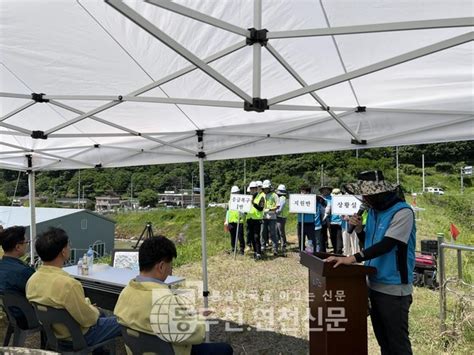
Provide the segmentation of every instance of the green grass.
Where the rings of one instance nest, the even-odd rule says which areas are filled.
[[[200,209],[176,209],[174,210],[158,210],[146,212],[122,213],[116,215],[112,217],[117,221],[116,233],[119,238],[139,237],[143,230],[147,222],[151,222],[153,227],[154,235],[163,235],[171,239],[176,242],[178,253],[178,257],[175,264],[177,266],[201,260],[201,232]],[[223,226],[225,215],[225,210],[221,208],[216,207],[206,209],[207,237],[207,252],[208,256],[212,256],[230,248],[230,241],[228,233],[225,233]]]

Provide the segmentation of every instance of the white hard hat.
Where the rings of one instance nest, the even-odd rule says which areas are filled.
[[[270,180],[264,180],[262,186],[264,188],[269,188],[271,187],[271,183]]]
[[[286,186],[282,184],[280,184],[277,189],[279,191],[286,192]]]
[[[262,187],[263,185],[262,181],[256,181],[256,186],[258,187]]]
[[[240,191],[239,187],[234,185],[233,187],[232,185],[231,192],[232,193],[236,193],[240,192]]]
[[[250,181],[249,188],[256,188],[257,186],[257,182],[253,181],[251,183]]]
[[[250,192],[250,185],[248,186],[247,187],[246,191],[249,192]]]

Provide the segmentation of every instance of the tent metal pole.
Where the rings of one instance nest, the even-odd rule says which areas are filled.
[[[269,32],[267,37],[271,39],[284,38],[296,38],[321,36],[344,35],[367,33],[382,32],[401,31],[444,28],[463,27],[469,27],[474,26],[474,17],[465,17],[463,18],[439,19],[429,20],[413,21],[376,24],[370,24],[351,26],[347,26],[327,28],[322,28],[298,30],[282,31],[277,31]]]
[[[322,109],[326,110],[331,117],[336,120],[339,125],[346,131],[355,139],[359,142],[361,140],[359,135],[354,131],[343,121],[336,115],[333,108],[329,108],[329,107],[316,93],[312,92],[309,94],[321,105]],[[278,52],[275,48],[268,44],[267,45],[267,49],[274,57],[290,74],[293,78],[299,82],[301,86],[306,87],[309,85],[305,81],[291,66]]]
[[[261,98],[261,54],[262,46],[259,42],[253,43],[253,98]],[[253,12],[254,20],[254,29],[260,30],[262,26],[262,0],[254,0],[254,14]]]
[[[21,127],[9,124],[4,122],[0,122],[0,126],[9,129],[22,133],[27,134],[29,137],[32,133],[32,131],[25,129]]]
[[[11,98],[28,99],[30,99],[31,101],[32,96],[30,93],[29,95],[27,94],[9,93],[5,92],[0,92],[0,97]]]
[[[277,110],[284,111],[327,111],[327,107],[304,105],[293,105],[277,104],[270,107],[269,106],[269,110],[273,110],[273,111]],[[353,111],[356,109],[353,107],[332,107],[331,105],[331,111]],[[314,95],[313,94],[317,96],[315,93],[311,93],[312,97]],[[267,43],[267,47],[269,46]]]
[[[9,118],[22,111],[35,104],[37,102],[33,101],[31,101],[14,110],[0,118],[0,122],[1,122]]]
[[[105,0],[107,4],[108,4],[130,20],[168,47],[193,64],[195,65],[212,78],[221,84],[236,95],[248,102],[252,102],[252,98],[237,86],[186,48],[173,39],[145,18],[119,0]]]
[[[366,112],[383,112],[406,113],[426,114],[430,115],[434,114],[441,115],[472,115],[472,111],[466,111],[444,110],[434,110],[416,109],[412,109],[390,108],[373,108],[367,107]]]
[[[30,218],[30,264],[34,266],[34,241],[36,237],[36,231],[35,196],[36,196],[35,189],[35,172],[30,170],[28,172],[29,198]],[[31,170],[32,166],[32,159],[31,155],[27,155],[28,162],[28,166]]]
[[[440,51],[472,41],[474,32],[470,32],[446,40],[399,55],[358,69],[314,84],[274,97],[268,100],[268,105],[272,105],[301,96],[309,93],[318,90],[328,87],[359,77],[372,73],[403,63]]]
[[[208,106],[222,107],[239,108],[244,108],[243,102],[235,101],[208,100],[196,99],[161,97],[133,96],[111,95],[44,95],[44,99],[55,100],[62,100],[97,101],[124,101],[152,103],[171,104],[189,105]]]
[[[202,257],[202,268],[203,286],[203,290],[204,308],[207,309],[208,307],[208,283],[207,260],[207,237],[206,214],[205,198],[204,175],[204,158],[200,157],[199,160],[199,173],[200,195],[200,206],[201,228]]]
[[[248,30],[245,29],[224,21],[189,8],[172,2],[168,0],[146,0],[144,1],[154,5],[168,10],[173,12],[193,19],[213,26],[242,36],[247,36]]]
[[[401,184],[400,183],[399,165],[399,148],[400,147],[396,146],[396,171],[397,181],[397,185]]]

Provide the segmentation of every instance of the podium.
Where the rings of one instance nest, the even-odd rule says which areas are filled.
[[[324,259],[334,254],[318,253],[312,255],[305,252],[300,252],[300,263],[309,269],[309,304],[310,314],[309,318],[310,336],[310,355],[338,355],[342,354],[363,355],[368,353],[367,330],[368,291],[365,276],[376,273],[376,268],[359,265],[340,265],[333,269],[333,263],[325,263]]]

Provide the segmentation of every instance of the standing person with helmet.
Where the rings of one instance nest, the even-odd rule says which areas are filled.
[[[330,235],[331,243],[333,247],[333,253],[338,254],[342,254],[343,249],[342,230],[342,216],[330,213],[329,221]],[[331,195],[334,196],[342,194],[339,188],[334,188]],[[332,197],[331,199],[331,203],[329,206],[331,209],[332,205]]]
[[[289,212],[289,204],[286,196],[287,194],[285,185],[281,184],[278,187],[276,192],[279,197],[279,205],[276,211],[277,217],[277,231],[278,239],[281,240],[282,248],[282,253],[285,254],[287,245],[286,232],[285,228],[286,226],[286,222]]]
[[[264,216],[262,226],[262,244],[265,245],[265,249],[268,245],[269,237],[270,236],[273,246],[273,255],[276,256],[278,255],[278,240],[276,230],[276,224],[277,216],[276,211],[279,205],[279,199],[277,194],[271,190],[271,184],[270,180],[265,180],[263,183],[263,191],[265,194],[265,201]]]
[[[368,281],[370,305],[370,314],[374,331],[382,354],[413,354],[409,337],[409,309],[412,302],[413,282],[413,272],[415,264],[416,230],[414,214],[410,206],[405,202],[399,186],[385,181],[382,171],[368,171],[358,174],[358,183],[348,184],[344,188],[349,194],[362,195],[363,200],[369,207],[364,236],[362,232],[362,218],[356,214],[350,218],[349,222],[356,226],[355,230],[364,240],[364,250],[348,257],[329,257],[326,262],[335,262],[334,268],[339,265],[365,261],[365,265],[376,267],[377,273],[369,276]]]
[[[238,237],[240,250],[239,253],[244,256],[245,243],[244,242],[243,224],[245,220],[244,216],[241,212],[228,209],[226,213],[226,216],[224,224],[229,231],[231,238],[231,253],[233,253],[235,249],[236,240]],[[231,191],[231,199],[233,194],[237,194],[241,191],[238,186],[232,186]],[[239,225],[238,232],[237,229],[238,224]]]
[[[265,203],[265,199],[262,193],[258,193],[257,186],[256,182],[251,182],[249,186],[251,191],[252,197],[252,206],[250,210],[247,215],[247,227],[248,235],[253,247],[254,253],[254,257],[256,260],[260,260],[262,251],[261,250],[260,235],[263,216],[263,212]]]

